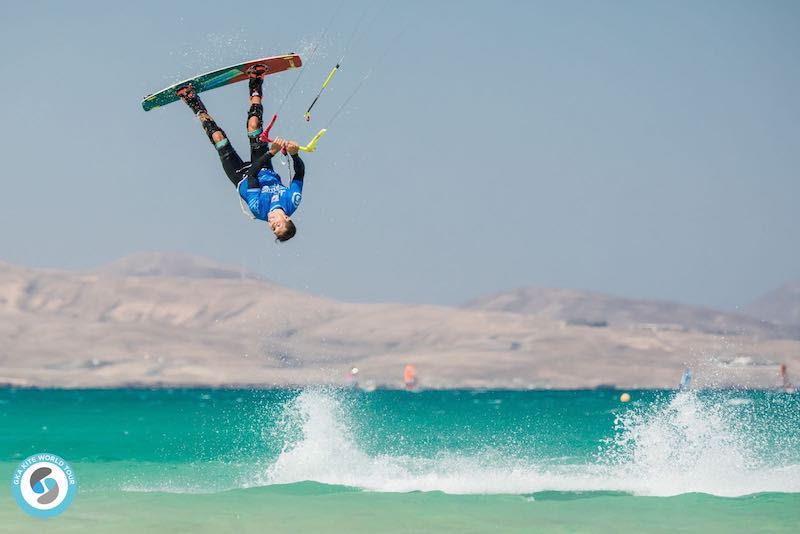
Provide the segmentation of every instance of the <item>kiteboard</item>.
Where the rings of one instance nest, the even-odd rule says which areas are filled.
[[[267,66],[266,76],[302,66],[302,61],[299,55],[295,54],[276,56],[258,59],[212,71],[183,81],[170,86],[162,90],[147,96],[142,100],[142,106],[145,112],[179,100],[176,90],[191,83],[196,93],[199,93],[248,79],[247,69],[253,65],[262,64]]]

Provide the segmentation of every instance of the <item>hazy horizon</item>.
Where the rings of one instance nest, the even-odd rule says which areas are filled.
[[[139,251],[176,251],[204,256],[258,272],[283,285],[345,300],[457,304],[475,297],[524,286],[575,288],[634,298],[662,299],[731,310],[800,275],[800,182],[796,177],[800,164],[800,4],[768,2],[597,2],[464,4],[389,4],[367,11],[366,22],[308,126],[301,115],[345,45],[367,4],[347,1],[280,117],[275,132],[305,141],[330,118],[403,27],[410,24],[311,156],[295,240],[275,245],[263,224],[248,222],[195,118],[180,103],[144,113],[140,98],[183,78],[246,59],[295,51],[305,58],[336,6],[314,1],[293,20],[285,11],[195,2],[172,2],[152,11],[137,5],[17,3],[7,5],[0,35],[6,66],[2,75],[4,179],[0,196],[0,258],[15,264],[84,270]],[[244,157],[245,88],[240,84],[206,93],[203,100]],[[294,72],[267,78],[265,114],[269,116],[294,80]]]
[[[149,262],[156,256],[163,260],[181,259],[209,261],[210,265],[201,264],[194,266],[179,266],[177,271],[208,268],[234,269],[243,276],[248,275],[263,277],[268,282],[283,285],[279,282],[266,276],[261,272],[247,268],[244,264],[237,264],[201,255],[178,251],[153,250],[135,252],[93,266],[55,269],[64,272],[76,274],[98,272],[108,268],[116,268],[124,264],[127,269],[133,267],[128,261],[134,261],[133,266],[141,267],[136,261],[147,262],[143,265],[151,266]],[[442,304],[440,305],[460,307],[500,294],[504,294],[527,289],[576,291],[582,293],[591,293],[608,297],[638,301],[660,301],[692,306],[704,306],[672,299],[638,298],[622,294],[610,293],[577,287],[565,287],[527,285],[511,287],[490,293],[468,295],[463,301]],[[723,312],[730,312],[765,320],[756,314],[749,313],[741,308],[754,303],[751,301],[742,303],[731,309],[717,308],[710,306],[705,307]],[[395,302],[387,299],[382,301],[374,299],[349,299],[345,297],[328,297],[342,302],[361,303]],[[762,297],[772,291],[788,284],[798,284],[800,280],[789,280],[784,284],[772,288],[756,298]],[[45,267],[30,266],[11,263],[15,266],[34,269],[49,269]],[[430,304],[425,302],[417,302],[403,300],[397,302],[407,304]],[[300,290],[316,296],[321,294],[300,288]],[[169,271],[172,265],[167,263],[161,265]],[[0,262],[6,261],[1,256]]]

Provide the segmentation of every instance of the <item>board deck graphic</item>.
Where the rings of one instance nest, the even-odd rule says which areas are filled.
[[[213,71],[180,82],[145,97],[142,101],[142,107],[146,111],[180,100],[175,91],[189,83],[193,85],[195,92],[199,93],[241,81],[246,80],[249,76],[245,73],[250,66],[258,64],[263,64],[267,66],[267,75],[278,73],[290,69],[302,67],[302,60],[298,54],[289,54],[252,60]]]

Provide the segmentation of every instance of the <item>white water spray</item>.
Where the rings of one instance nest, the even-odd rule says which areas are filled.
[[[546,491],[619,491],[640,495],[663,496],[700,492],[723,496],[736,496],[762,492],[800,492],[800,464],[770,465],[758,456],[756,444],[747,431],[747,423],[736,418],[730,405],[721,400],[702,400],[693,392],[679,392],[667,402],[630,410],[618,416],[616,432],[592,463],[563,465],[558,459],[536,458],[536,450],[516,455],[503,454],[489,449],[480,455],[441,451],[432,457],[368,454],[360,446],[344,404],[334,391],[306,390],[286,405],[282,428],[286,439],[281,453],[255,485],[285,484],[308,481],[386,492],[439,491],[455,494],[525,494]]]

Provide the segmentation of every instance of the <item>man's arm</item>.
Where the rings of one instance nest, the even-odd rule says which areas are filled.
[[[263,168],[267,168],[269,170],[273,170],[271,159],[273,158],[274,154],[271,150],[252,162],[247,174],[248,186],[249,189],[256,189],[260,187],[258,178],[258,174]]]
[[[291,181],[301,181],[304,179],[305,171],[304,163],[298,153],[299,147],[295,141],[288,141],[285,143],[285,147],[292,159],[295,173]]]
[[[305,168],[304,163],[298,154],[291,155],[293,163],[294,171],[294,176],[292,177],[292,181],[303,181],[305,173]]]
[[[259,158],[252,162],[247,176],[248,180],[248,188],[253,189],[259,188],[260,186],[257,176],[260,171],[264,168],[270,170],[274,170],[272,164],[271,159],[286,145],[286,141],[279,138],[274,140],[270,146],[269,151]]]

